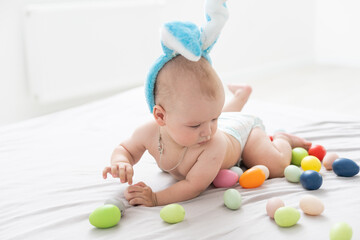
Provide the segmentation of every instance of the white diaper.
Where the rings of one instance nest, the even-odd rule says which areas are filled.
[[[229,134],[239,141],[241,148],[241,155],[250,133],[253,128],[258,127],[264,130],[266,130],[260,118],[251,115],[247,115],[239,112],[223,112],[220,116],[218,120],[218,129]]]

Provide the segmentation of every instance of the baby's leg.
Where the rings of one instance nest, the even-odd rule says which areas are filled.
[[[298,147],[302,147],[306,149],[310,149],[311,143],[301,138],[290,134],[284,133],[278,133],[273,136],[273,141],[271,141],[266,133],[262,129],[258,128],[254,128],[251,132],[248,139],[243,151],[243,162],[248,168],[252,167],[256,165],[266,165],[269,169],[271,178],[284,176],[284,169],[290,164],[292,155],[292,148]]]
[[[248,85],[228,85],[229,90],[234,94],[233,98],[224,106],[223,111],[224,112],[240,112],[247,101],[252,91],[252,88]]]

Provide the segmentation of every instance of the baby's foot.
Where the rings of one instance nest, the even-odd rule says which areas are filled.
[[[247,101],[252,91],[252,90],[251,86],[247,85],[242,85],[230,84],[226,87],[235,95],[233,96],[241,98],[246,102]]]
[[[292,148],[299,147],[301,147],[307,150],[311,147],[312,143],[300,137],[290,134],[283,132],[278,132],[273,136],[274,140],[277,138],[282,138],[288,141]]]

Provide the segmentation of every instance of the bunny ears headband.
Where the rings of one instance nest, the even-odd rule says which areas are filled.
[[[161,31],[161,43],[163,50],[163,54],[159,57],[151,68],[146,80],[145,87],[145,95],[151,114],[153,111],[153,107],[155,106],[154,89],[157,76],[162,67],[173,58],[179,54],[191,61],[197,61],[202,57],[206,58],[211,64],[211,60],[208,54],[217,40],[222,29],[228,17],[228,11],[225,4],[226,0],[206,0],[205,7],[206,18],[207,20],[205,26],[200,29],[194,24],[190,22],[169,22],[164,25]]]

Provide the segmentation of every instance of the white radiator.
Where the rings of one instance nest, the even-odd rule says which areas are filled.
[[[150,66],[162,51],[159,40],[159,30],[163,21],[164,1],[158,0],[119,0],[117,1],[73,1],[32,3],[26,4],[25,19],[25,46],[26,62],[30,91],[41,103],[48,103],[55,102],[129,88],[143,83]]]

